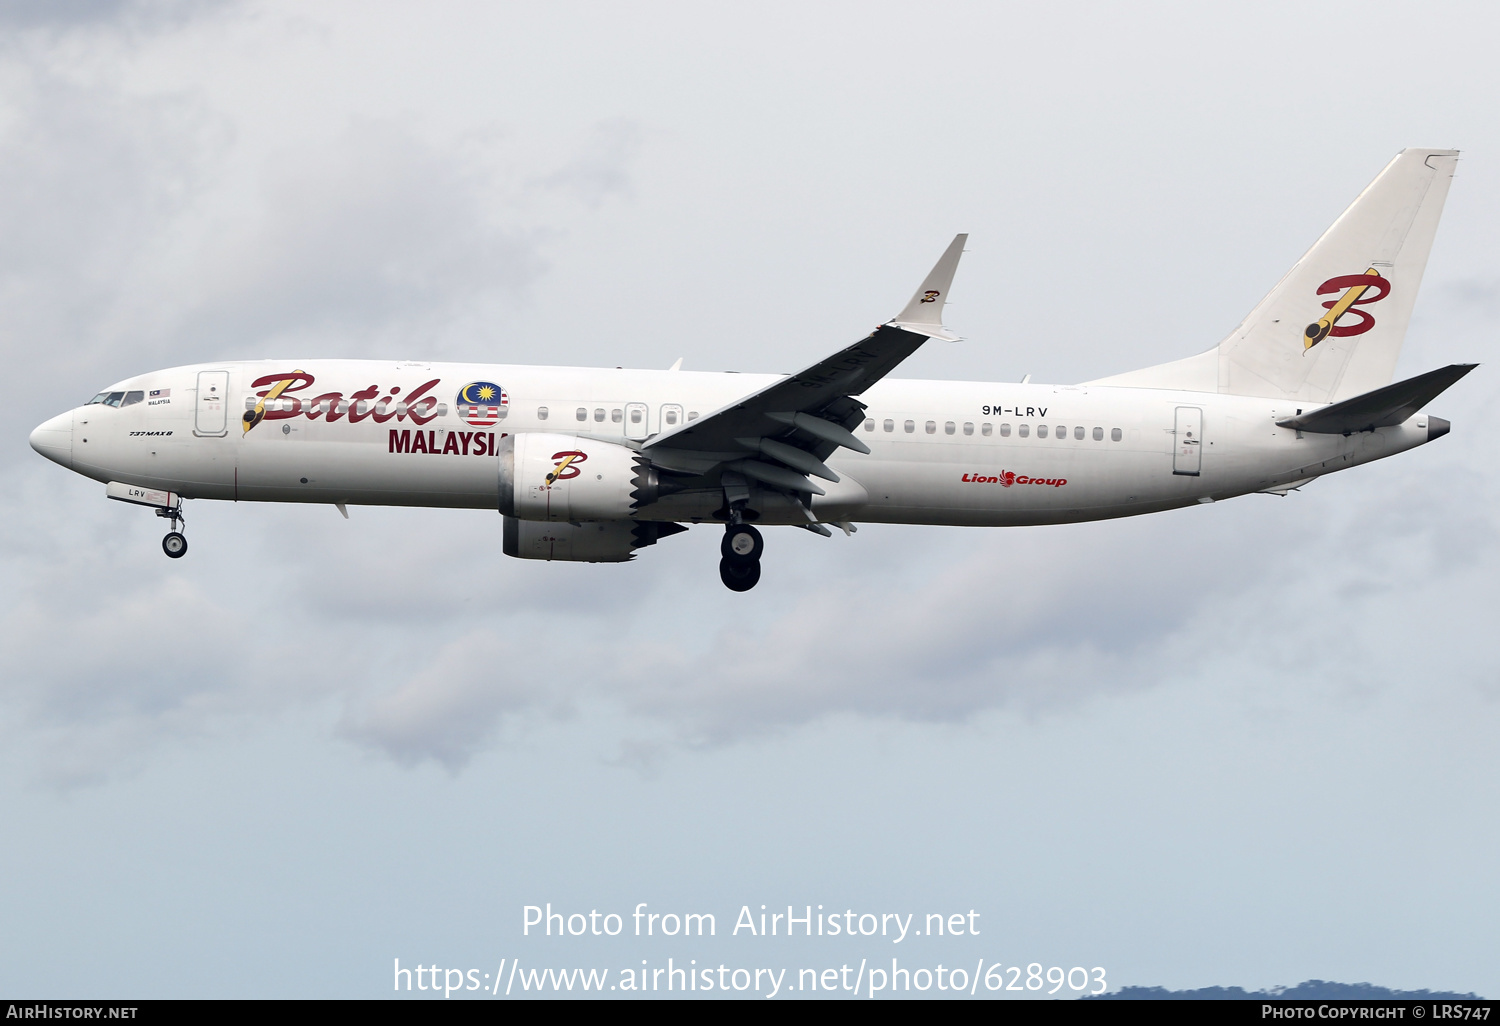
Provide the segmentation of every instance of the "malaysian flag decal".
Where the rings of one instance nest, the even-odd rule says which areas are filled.
[[[463,387],[458,394],[456,407],[459,415],[467,424],[478,426],[493,425],[499,420],[508,404],[509,400],[505,390],[496,384],[481,381],[471,383]]]

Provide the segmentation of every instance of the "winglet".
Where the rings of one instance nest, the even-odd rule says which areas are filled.
[[[959,341],[958,337],[943,327],[943,312],[949,290],[968,235],[964,233],[957,235],[930,272],[907,306],[890,324],[913,332],[948,341]]]

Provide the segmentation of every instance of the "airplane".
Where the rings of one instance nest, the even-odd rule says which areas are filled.
[[[331,503],[346,517],[353,504],[478,508],[501,513],[503,553],[523,559],[620,562],[694,524],[722,525],[720,578],[731,591],[747,592],[760,580],[765,525],[853,535],[858,523],[979,526],[1063,524],[1152,513],[1259,492],[1284,496],[1318,478],[1425,444],[1450,432],[1450,422],[1420,411],[1477,364],[1453,364],[1392,384],[1394,369],[1457,160],[1456,150],[1402,150],[1247,317],[1215,347],[1185,359],[1072,385],[894,379],[890,372],[930,339],[958,341],[942,320],[966,235],[957,235],[902,312],[855,343],[791,375],[652,370],[325,359],[208,362],[129,377],[34,429],[29,442],[45,458],[106,485],[106,497],[150,508],[170,523],[162,548],[173,559],[186,554],[184,500]]]

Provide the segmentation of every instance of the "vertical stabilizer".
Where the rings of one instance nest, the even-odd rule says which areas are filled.
[[[1100,380],[1099,384],[1187,388],[1237,394],[1299,399],[1314,403],[1334,402],[1390,384],[1458,156],[1458,151],[1415,148],[1401,151],[1236,329],[1213,350],[1186,360]]]

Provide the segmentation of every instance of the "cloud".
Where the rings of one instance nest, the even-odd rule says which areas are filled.
[[[505,674],[486,684],[454,680],[452,673],[414,672],[345,736],[408,764],[428,757],[451,767],[501,740],[495,726],[516,710],[578,703],[613,705],[651,730],[623,737],[615,761],[647,772],[675,750],[730,745],[838,716],[957,723],[1000,708],[1039,718],[1068,715],[1096,701],[1191,678],[1251,690],[1253,704],[1267,709],[1315,690],[1337,702],[1366,702],[1415,674],[1445,677],[1451,686],[1487,689],[1493,677],[1466,667],[1495,665],[1479,615],[1500,548],[1486,481],[1476,475],[1443,472],[1444,491],[1416,501],[1391,502],[1390,484],[1422,471],[1389,465],[1324,481],[1289,499],[1256,496],[1152,517],[1054,528],[976,531],[873,527],[805,558],[786,554],[793,540],[773,531],[765,580],[748,601],[719,594],[708,552],[662,546],[625,569],[631,581],[583,578],[604,603],[527,609],[530,580],[594,568],[535,564],[504,568],[514,594],[490,605],[516,635],[539,639],[535,645],[507,650]],[[1439,661],[1409,643],[1411,630],[1429,636],[1450,630],[1469,640],[1462,653],[1447,648]],[[531,681],[523,696],[513,691],[513,676]],[[1475,612],[1455,620],[1454,607]]]
[[[194,259],[202,268],[194,308],[178,331],[184,335],[215,335],[228,345],[322,345],[342,349],[355,340],[367,346],[370,334],[422,327],[451,318],[492,291],[515,296],[543,270],[533,231],[499,220],[489,195],[506,187],[474,167],[464,167],[400,122],[356,121],[334,135],[268,157],[253,204],[225,211],[219,229],[194,240]]]
[[[162,297],[139,294],[144,272],[161,238],[187,212],[214,134],[211,120],[191,102],[177,98],[131,99],[112,89],[77,81],[43,54],[0,62],[0,72],[9,84],[6,120],[0,131],[0,172],[9,184],[0,203],[0,350],[24,359],[33,376],[75,373],[90,363],[110,362],[109,346],[149,353],[154,346],[141,343],[154,318],[141,322],[128,314],[133,306],[148,308]]]
[[[555,712],[566,710],[567,693],[558,687],[558,675],[549,672],[545,660],[538,666],[523,658],[519,644],[482,628],[440,648],[418,672],[388,692],[355,698],[347,708],[340,727],[345,736],[385,752],[399,763],[410,765],[432,758],[454,771],[463,767],[473,755],[492,744],[504,716],[545,705]]]
[[[51,466],[32,465],[5,503],[0,560],[13,581],[0,622],[12,669],[0,694],[14,737],[34,739],[41,779],[62,787],[125,772],[174,739],[203,737],[301,705],[330,702],[341,738],[405,766],[431,761],[458,772],[483,751],[521,739],[534,723],[584,706],[613,708],[625,716],[614,761],[648,772],[676,751],[734,744],[837,717],[959,723],[998,708],[1035,718],[1071,715],[1097,701],[1192,678],[1217,688],[1253,687],[1252,707],[1268,711],[1318,694],[1360,704],[1415,676],[1492,695],[1499,657],[1484,625],[1499,551],[1493,482],[1478,469],[1493,459],[1494,442],[1478,432],[1458,432],[1427,449],[1326,479],[1287,499],[1257,496],[1149,517],[1069,526],[988,531],[868,526],[851,540],[772,531],[765,581],[748,596],[729,595],[716,581],[716,529],[704,526],[652,548],[631,564],[601,566],[509,560],[498,553],[498,516],[482,511],[359,509],[348,522],[327,508],[211,504],[194,513],[194,552],[179,565],[160,558],[150,517],[116,504],[65,502],[62,514],[40,527],[32,512],[50,505]],[[1477,386],[1452,397],[1455,423],[1474,424],[1492,396]],[[1464,638],[1429,651],[1412,638]]]
[[[300,33],[295,46],[242,18],[208,40],[130,30],[132,12],[193,7],[105,4],[54,9],[92,27],[67,39],[41,31],[0,52],[0,348],[32,384],[1,413],[12,485],[0,530],[0,572],[14,583],[0,607],[0,636],[12,663],[0,696],[11,738],[50,738],[49,779],[76,781],[116,772],[138,754],[311,702],[335,708],[341,737],[407,765],[433,760],[452,769],[523,731],[530,718],[562,715],[579,703],[608,705],[651,726],[652,740],[622,738],[623,763],[649,766],[674,746],[725,745],[841,715],[957,723],[999,707],[1050,717],[1191,672],[1337,678],[1351,693],[1412,669],[1392,627],[1484,609],[1495,538],[1489,447],[1440,465],[1420,453],[1322,483],[1286,501],[1262,497],[1119,523],[991,532],[879,527],[830,542],[773,536],[765,583],[749,596],[727,596],[715,578],[712,527],[655,547],[627,566],[552,565],[505,560],[493,512],[356,510],[349,523],[327,510],[209,507],[193,513],[193,554],[177,566],[160,557],[149,515],[103,506],[95,485],[70,481],[20,443],[30,426],[109,379],[171,362],[256,355],[442,355],[488,343],[549,277],[550,247],[613,203],[635,200],[635,166],[659,138],[654,123],[597,107],[561,126],[540,100],[445,121],[431,95],[411,106],[331,102],[311,113],[256,94],[268,77],[228,75],[211,90],[177,49],[202,41],[228,63],[272,51],[293,95],[309,98],[353,65],[335,62],[339,33]],[[814,180],[805,209],[779,188],[770,202],[789,225],[842,205],[864,226],[915,209],[913,234],[952,214],[904,172],[868,193],[887,162],[853,149],[817,157],[832,178]],[[785,154],[818,142],[821,122],[800,136],[725,135],[733,162],[769,158],[732,181],[703,159],[696,115],[680,121],[671,172],[653,180],[664,194],[710,177],[755,211],[754,174],[789,174]],[[1426,297],[1423,318],[1479,336],[1494,326],[1493,284],[1479,278]],[[725,207],[724,192],[672,195],[642,217],[660,245],[685,251],[679,216],[701,232],[702,209]],[[660,320],[623,330],[611,304],[562,290],[578,307],[599,304],[586,326],[619,347],[665,330]],[[758,318],[765,294],[702,291],[749,323],[757,355],[777,344]],[[640,225],[608,225],[629,243],[579,258],[612,269],[640,258]],[[777,309],[778,325],[802,323],[827,298],[800,288]],[[968,192],[949,161],[956,205],[1028,194],[1021,184]],[[1437,465],[1445,493],[1424,497],[1407,476]],[[1494,684],[1493,659],[1484,651],[1465,672]],[[787,256],[780,224],[774,247],[746,258],[770,263]],[[1110,287],[1140,286],[1121,270]]]
[[[195,515],[193,566],[165,564],[155,550],[150,520],[101,502],[95,487],[39,462],[23,441],[32,426],[112,379],[156,365],[288,351],[371,356],[384,346],[439,356],[445,336],[473,335],[546,272],[541,245],[570,217],[628,190],[633,135],[627,124],[604,125],[571,150],[539,148],[503,127],[445,137],[407,118],[350,116],[299,138],[253,131],[253,95],[224,98],[194,86],[125,86],[132,69],[185,42],[197,5],[103,4],[11,12],[11,24],[50,29],[0,49],[0,178],[0,352],[24,369],[28,385],[0,411],[10,483],[0,537],[0,571],[11,584],[0,604],[0,639],[8,655],[0,702],[10,742],[31,739],[36,779],[63,788],[133,770],[155,750],[335,695],[350,707],[350,733],[401,757],[420,748],[454,766],[479,745],[510,701],[454,692],[422,713],[431,732],[396,730],[393,717],[444,680],[419,659],[394,656],[395,673],[424,683],[390,694],[392,647],[460,646],[474,624],[449,622],[473,611],[461,589],[418,603],[389,580],[423,580],[422,568],[467,558],[443,532],[426,532],[436,547],[403,545],[378,562],[347,544],[361,535],[326,524],[330,547],[273,575],[298,586],[262,587],[268,551],[297,551],[285,539],[319,534],[307,518],[244,517],[245,532],[214,554]],[[555,575],[526,598],[565,601]],[[477,543],[498,548],[498,517],[491,517]],[[396,625],[387,644],[367,642],[381,620]]]
[[[609,198],[630,193],[632,181],[627,171],[639,149],[641,133],[639,125],[627,119],[617,118],[599,122],[576,156],[556,170],[535,179],[535,185],[545,189],[563,192],[596,209]]]
[[[206,12],[224,9],[233,5],[233,0],[11,0],[0,7],[0,24],[19,29],[64,31],[104,26],[113,27],[126,26],[149,29],[177,28],[187,21]]]
[[[53,383],[82,381],[78,393],[143,368],[228,356],[244,358],[293,352],[370,357],[384,353],[440,357],[453,346],[465,347],[521,304],[547,267],[542,248],[571,219],[628,190],[635,135],[628,122],[606,122],[572,148],[541,147],[505,126],[443,134],[406,117],[349,115],[301,134],[265,136],[247,123],[248,110],[200,88],[122,88],[120,78],[185,33],[129,43],[103,28],[70,46],[36,45],[0,53],[0,77],[8,97],[0,114],[0,272],[0,352],[21,360],[45,388],[0,413],[14,433],[28,429],[72,395]]]

